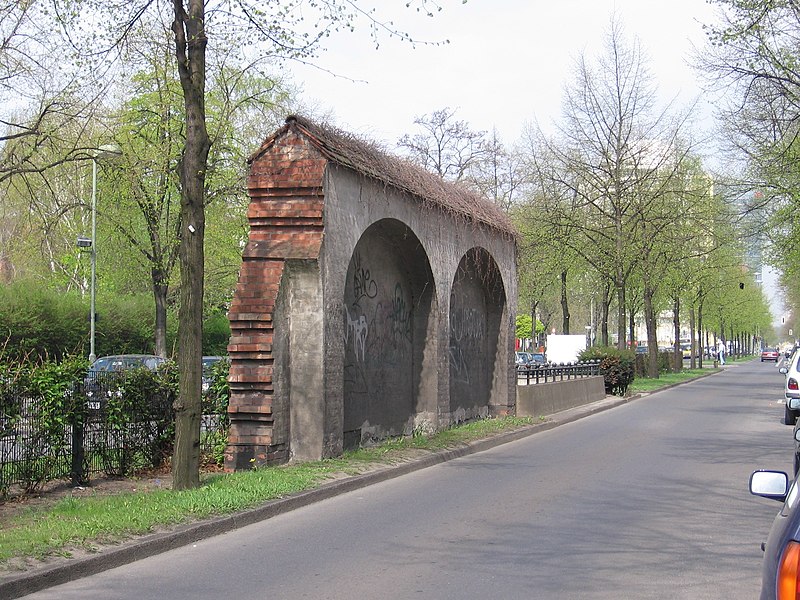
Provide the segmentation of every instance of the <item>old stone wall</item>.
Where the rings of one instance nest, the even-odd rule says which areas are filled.
[[[292,459],[303,460],[339,455],[343,449],[416,430],[435,431],[454,422],[489,415],[514,413],[516,385],[513,357],[516,286],[515,270],[516,246],[512,235],[453,211],[331,159],[329,148],[290,128],[268,142],[250,167],[250,240],[244,252],[241,274],[231,309],[231,433],[225,467],[235,469]]]

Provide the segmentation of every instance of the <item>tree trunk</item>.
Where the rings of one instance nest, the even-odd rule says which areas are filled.
[[[645,324],[646,325],[648,345],[648,377],[653,378],[658,378],[659,374],[658,367],[656,320],[653,305],[653,298],[654,292],[649,286],[645,285],[643,296]]]
[[[159,356],[166,358],[167,354],[166,334],[167,328],[167,301],[168,287],[164,281],[163,273],[158,269],[154,269],[151,271],[153,286],[153,293],[155,304],[155,348],[154,353]]]
[[[701,295],[698,302],[696,318],[697,320],[697,330],[699,333],[699,338],[701,343],[701,347],[699,350],[699,355],[698,368],[703,368],[703,360],[708,343],[707,334],[704,341],[703,336],[703,298]]]
[[[569,335],[570,331],[570,315],[568,306],[567,289],[567,271],[562,271],[561,276],[561,296],[562,318],[562,330],[565,335]]]
[[[638,341],[636,336],[635,327],[635,312],[631,309],[628,316],[628,338],[631,342],[632,346],[634,341]]]
[[[610,300],[608,297],[604,297],[601,303],[601,345],[605,347],[609,346],[609,329],[608,324],[610,309]]]
[[[616,286],[618,309],[618,319],[617,326],[618,340],[617,345],[618,349],[625,349],[626,343],[625,337],[626,337],[625,329],[626,325],[625,296],[625,287],[620,273]]]
[[[700,341],[697,336],[695,318],[695,312],[694,307],[690,307],[689,314],[689,323],[691,340],[692,354],[690,361],[690,368],[693,369],[697,368],[698,361],[702,368],[702,354],[703,354]]]
[[[683,363],[682,350],[680,340],[680,299],[677,297],[673,297],[673,319],[674,353],[673,368],[677,371],[681,371]]]
[[[206,37],[204,29],[204,0],[189,0],[187,15],[180,0],[174,0],[174,19],[172,27],[175,38],[176,57],[186,112],[186,140],[184,152],[179,165],[181,188],[181,236],[179,254],[181,269],[181,286],[178,335],[178,367],[180,376],[179,393],[175,403],[176,427],[173,461],[173,489],[179,490],[199,487],[201,398],[202,316],[204,285],[204,217],[205,179],[210,142],[207,131],[205,117]]]

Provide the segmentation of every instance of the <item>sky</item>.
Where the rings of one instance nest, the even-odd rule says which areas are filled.
[[[709,106],[705,101],[695,72],[690,65],[692,47],[706,44],[701,23],[714,21],[715,9],[704,0],[467,0],[438,0],[443,9],[432,18],[419,15],[402,0],[380,1],[378,11],[419,39],[450,40],[446,45],[415,45],[382,36],[377,50],[365,27],[351,34],[334,36],[325,42],[326,50],[311,66],[293,65],[294,81],[303,88],[303,98],[321,112],[328,113],[339,128],[392,146],[403,134],[415,132],[414,118],[448,107],[456,110],[456,117],[478,131],[495,131],[507,146],[518,141],[527,123],[537,122],[546,130],[559,118],[564,84],[573,78],[575,60],[583,53],[588,57],[598,55],[614,14],[621,22],[626,40],[638,41],[645,54],[663,102],[674,99],[681,106],[700,98],[700,111],[709,126]]]

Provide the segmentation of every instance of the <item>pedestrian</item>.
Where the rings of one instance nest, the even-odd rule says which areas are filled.
[[[721,338],[718,342],[718,356],[720,365],[725,365],[725,360],[726,346],[724,341]]]

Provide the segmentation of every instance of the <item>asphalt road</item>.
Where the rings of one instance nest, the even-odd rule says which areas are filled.
[[[40,599],[289,599],[420,598],[437,599],[496,598],[588,598],[751,599],[759,595],[761,546],[780,504],[748,495],[746,482],[752,470],[761,467],[791,469],[792,429],[782,424],[782,377],[773,364],[756,362],[726,366],[723,373],[636,400],[628,404],[505,445],[329,499],[214,538],[28,596]]]

